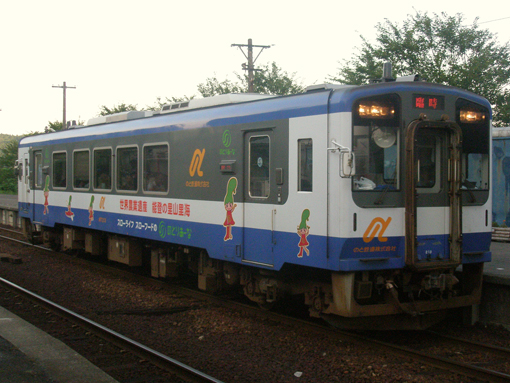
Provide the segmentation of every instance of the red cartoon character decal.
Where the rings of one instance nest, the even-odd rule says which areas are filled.
[[[91,226],[91,224],[94,219],[94,211],[93,209],[94,197],[92,194],[89,208],[89,224],[87,225]]]
[[[74,212],[71,211],[71,206],[72,196],[70,196],[69,199],[67,207],[68,207],[68,211],[65,212],[65,215],[73,221],[74,221]]]
[[[48,206],[49,204],[48,200],[49,194],[49,189],[50,177],[51,176],[47,175],[45,181],[45,186],[43,194],[44,194],[45,199],[44,206],[43,215],[49,214],[49,210]]]
[[[309,243],[307,239],[309,232],[310,227],[306,225],[308,220],[309,220],[310,212],[307,208],[302,213],[300,225],[297,228],[297,233],[300,237],[300,241],[298,245],[300,248],[299,252],[297,256],[302,259],[303,255],[303,251],[305,251],[308,257],[310,253],[308,249]]]
[[[226,233],[224,239],[224,241],[232,240],[233,238],[232,231],[231,227],[235,225],[235,222],[233,218],[233,212],[237,206],[234,202],[234,195],[236,194],[237,184],[237,178],[233,177],[229,179],[227,185],[227,189],[226,194],[224,200],[224,205],[226,212],[226,218],[223,225],[226,229]]]

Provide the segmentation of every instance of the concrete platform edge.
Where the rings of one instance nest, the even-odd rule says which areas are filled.
[[[88,383],[92,382],[99,383],[116,383],[117,381],[76,352],[60,341],[25,321],[2,307],[0,307],[0,336],[9,342],[31,359],[54,380],[59,383]]]

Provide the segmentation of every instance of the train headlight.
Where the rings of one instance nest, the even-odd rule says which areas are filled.
[[[358,115],[362,118],[368,118],[389,119],[393,118],[395,114],[395,110],[394,105],[388,102],[372,101],[364,101],[359,104],[358,111]]]
[[[478,110],[470,108],[462,108],[460,111],[460,122],[465,123],[477,123],[485,121],[485,113],[482,112]]]

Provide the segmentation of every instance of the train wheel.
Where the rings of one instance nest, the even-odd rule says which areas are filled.
[[[35,243],[34,236],[34,227],[33,225],[29,220],[26,225],[26,238],[29,243],[33,244]]]

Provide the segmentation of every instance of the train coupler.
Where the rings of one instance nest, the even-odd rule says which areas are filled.
[[[415,317],[422,314],[416,308],[412,309],[408,307],[408,306],[401,303],[398,296],[398,292],[395,285],[393,281],[386,281],[386,288],[389,292],[389,298],[391,302],[395,307],[399,309],[405,313]],[[414,307],[414,299],[412,302]]]

